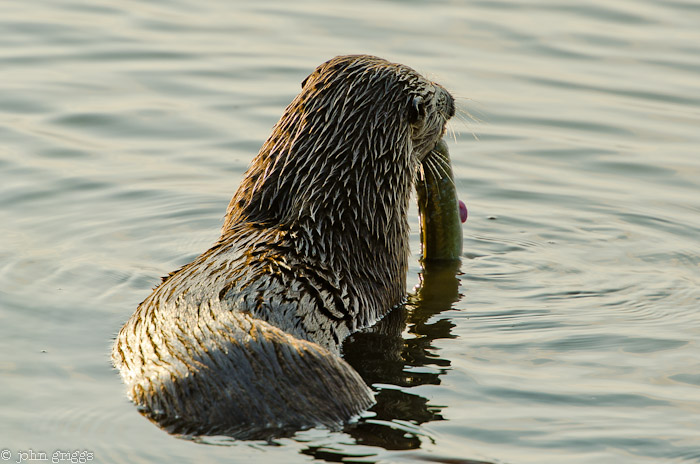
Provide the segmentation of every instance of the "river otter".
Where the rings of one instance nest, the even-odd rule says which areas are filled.
[[[302,91],[286,109],[244,177],[227,210],[221,237],[212,248],[166,278],[141,304],[119,333],[111,357],[128,389],[128,395],[143,413],[171,432],[187,434],[221,433],[242,439],[267,438],[314,426],[335,428],[372,405],[374,396],[361,378],[340,356],[340,344],[349,334],[375,323],[404,300],[409,250],[408,205],[418,165],[444,134],[445,124],[455,111],[453,98],[443,87],[426,79],[410,68],[369,55],[335,57],[320,66],[302,82]]]

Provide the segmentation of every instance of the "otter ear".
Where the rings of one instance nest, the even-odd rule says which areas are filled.
[[[423,120],[426,114],[425,105],[424,99],[420,96],[415,96],[412,100],[408,113],[409,123],[411,124],[415,124]]]

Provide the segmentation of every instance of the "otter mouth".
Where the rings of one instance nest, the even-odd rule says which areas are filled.
[[[418,180],[416,184],[421,229],[422,261],[450,261],[459,259],[462,252],[462,233],[461,224],[467,220],[468,212],[465,203],[458,199],[448,147],[443,138],[436,145],[423,159],[420,164]]]

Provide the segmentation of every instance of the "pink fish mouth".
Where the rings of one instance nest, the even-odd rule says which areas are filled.
[[[468,211],[465,203],[461,200],[459,200],[459,207],[460,219],[462,223],[465,223],[468,217]]]

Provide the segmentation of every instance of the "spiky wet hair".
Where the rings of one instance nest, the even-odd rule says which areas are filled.
[[[318,220],[323,209],[327,220],[360,221],[364,218],[382,218],[367,225],[375,234],[396,212],[396,205],[407,201],[418,162],[435,144],[443,132],[446,120],[454,114],[453,100],[443,88],[429,81],[409,67],[366,54],[335,57],[316,68],[302,83],[302,91],[287,108],[252,164],[230,204],[224,230],[241,221],[265,225]]]

